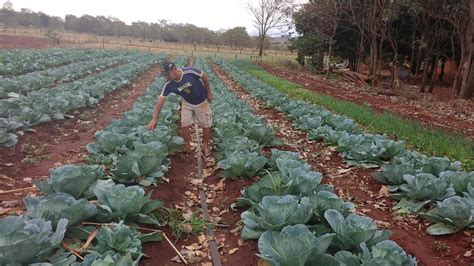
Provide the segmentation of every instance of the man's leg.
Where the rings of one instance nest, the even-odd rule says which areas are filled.
[[[206,127],[208,128],[203,128],[203,151],[205,156],[207,156],[211,155],[210,146],[210,140],[212,136],[212,128],[210,127]]]
[[[200,105],[195,109],[195,113],[196,117],[199,127],[203,129],[203,152],[205,156],[207,156],[211,155],[210,142],[212,135],[212,113],[209,107],[209,103],[206,101]]]
[[[191,152],[191,128],[193,124],[194,119],[193,116],[193,110],[188,107],[190,106],[183,102],[181,108],[181,126],[183,138],[185,142],[184,152],[189,153]]]
[[[182,127],[182,132],[183,138],[185,142],[185,145],[184,152],[189,153],[191,152],[191,144],[190,146],[191,138],[191,126],[186,126],[188,127]]]

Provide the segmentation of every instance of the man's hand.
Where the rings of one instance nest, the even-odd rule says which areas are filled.
[[[149,124],[148,123],[147,129],[150,130],[150,131],[155,129],[157,124],[157,119],[152,119]]]

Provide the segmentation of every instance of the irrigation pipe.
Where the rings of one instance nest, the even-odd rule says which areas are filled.
[[[213,230],[213,225],[211,223],[206,225],[206,231],[207,239],[211,252],[212,262],[214,266],[222,266],[218,249]],[[202,150],[201,139],[199,135],[199,128],[196,122],[195,125],[195,132],[197,143],[197,150],[198,164],[197,179],[203,179],[203,169]],[[212,221],[208,210],[207,203],[207,198],[205,193],[203,189],[199,187],[199,196],[204,219],[208,221]]]

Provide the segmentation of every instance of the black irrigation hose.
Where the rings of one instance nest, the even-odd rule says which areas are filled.
[[[220,260],[220,256],[218,250],[217,244],[215,240],[215,236],[213,231],[213,227],[212,223],[207,223],[206,228],[206,236],[211,252],[212,262],[214,266],[223,266]],[[202,158],[201,139],[199,135],[199,127],[195,122],[195,131],[197,143],[197,152],[198,162],[197,179],[203,179],[203,165]],[[206,221],[212,221],[208,210],[207,203],[207,198],[205,192],[201,186],[199,189],[199,195],[203,216]]]

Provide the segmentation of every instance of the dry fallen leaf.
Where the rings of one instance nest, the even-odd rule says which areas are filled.
[[[202,184],[203,180],[202,179],[198,179],[194,178],[190,180],[191,184],[196,186],[197,185]]]
[[[387,186],[382,186],[379,192],[378,191],[378,196],[377,198],[387,197],[389,195],[389,191]]]
[[[183,247],[186,249],[192,251],[198,250],[202,248],[202,246],[197,243],[193,243],[193,244],[186,246]]]
[[[0,215],[2,215],[7,213],[12,210],[10,209],[12,208],[6,208],[0,207]]]
[[[204,235],[200,235],[197,237],[199,244],[201,244],[206,240],[206,236]]]
[[[377,223],[379,227],[387,229],[391,227],[391,224],[389,222],[377,221],[375,222]]]
[[[471,257],[472,255],[472,250],[470,250],[464,253],[464,257]]]
[[[224,178],[220,180],[216,186],[217,191],[218,190],[222,190],[221,191],[224,189],[225,183],[224,181],[226,180]]]
[[[240,249],[238,248],[234,248],[228,251],[230,252],[227,252],[231,255],[235,253]]]
[[[230,233],[235,234],[233,235],[239,234],[239,233],[243,227],[241,224],[240,226],[238,226],[230,231]]]
[[[344,174],[350,172],[351,171],[350,167],[349,169],[342,169],[344,168],[340,169],[337,171],[339,174]]]

